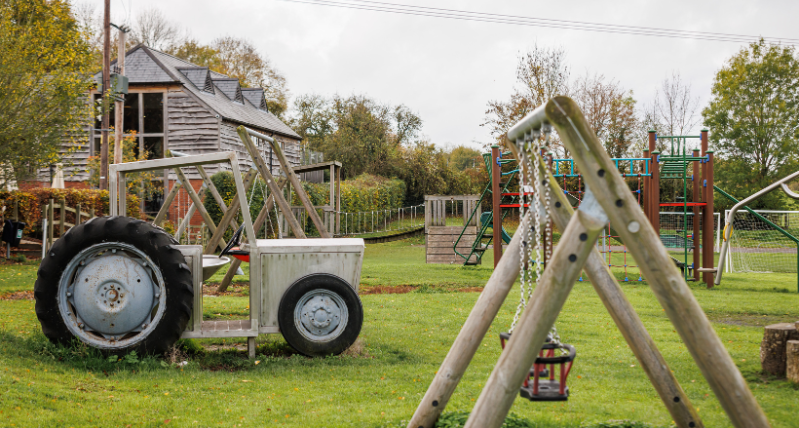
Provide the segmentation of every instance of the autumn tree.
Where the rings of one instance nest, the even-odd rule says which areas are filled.
[[[504,136],[510,127],[536,108],[555,96],[569,94],[570,74],[570,69],[565,60],[565,52],[563,48],[547,48],[535,46],[518,58],[516,73],[516,85],[509,99],[505,101],[489,101],[486,113],[486,118],[482,126],[487,126],[492,136],[500,142],[504,144]]]
[[[85,135],[81,128],[90,112],[84,98],[90,82],[88,67],[91,61],[90,48],[73,15],[68,0],[0,0],[0,162],[5,177],[12,177],[10,169],[15,171],[18,178],[24,178],[24,172],[32,173],[48,164],[58,162],[62,143],[68,143],[69,136]],[[87,143],[76,138],[72,147]]]
[[[599,74],[586,74],[575,81],[572,85],[573,98],[580,107],[589,125],[594,131],[611,157],[622,157],[626,156],[635,137],[637,122],[635,111],[635,101],[632,97],[632,93],[623,89],[618,81],[611,79]]]
[[[764,187],[776,179],[797,168],[799,148],[799,61],[794,47],[768,44],[761,40],[744,47],[728,61],[716,74],[711,92],[712,98],[709,104],[702,112],[704,124],[710,128],[710,138],[720,161],[715,175],[723,188],[735,196],[744,197]],[[782,207],[786,203],[775,195],[761,202],[773,210]]]

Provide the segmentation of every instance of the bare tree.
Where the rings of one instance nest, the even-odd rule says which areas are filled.
[[[661,131],[671,135],[684,135],[692,130],[699,123],[698,108],[698,97],[691,97],[691,85],[683,82],[679,73],[673,72],[671,78],[667,78],[662,81],[660,88],[656,89],[656,94],[653,109],[655,115],[654,119]]]
[[[180,31],[177,26],[173,22],[168,20],[161,10],[156,8],[150,8],[138,15],[133,26],[133,31],[131,39],[136,44],[141,43],[149,47],[159,50],[164,50],[168,49],[179,42]]]
[[[583,112],[589,124],[612,157],[621,157],[626,155],[633,141],[637,124],[634,108],[635,102],[630,92],[624,90],[617,81],[605,78],[602,74],[586,75],[577,79],[572,86],[573,97]]]
[[[504,142],[504,136],[511,126],[538,106],[544,103],[554,96],[570,94],[569,88],[570,70],[565,61],[565,52],[563,48],[543,48],[536,45],[527,52],[519,57],[517,66],[516,79],[517,84],[508,101],[489,101],[486,113],[486,119],[482,126],[488,126],[493,137],[497,139],[500,143]]]

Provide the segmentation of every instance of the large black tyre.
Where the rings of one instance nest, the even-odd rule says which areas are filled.
[[[192,274],[174,238],[162,229],[144,221],[126,217],[99,217],[72,228],[51,247],[40,266],[34,292],[36,313],[44,333],[52,342],[67,344],[77,339],[108,354],[121,354],[133,351],[142,354],[154,354],[166,352],[179,338],[190,318],[193,304]],[[79,319],[80,312],[76,308],[80,302],[69,302],[77,297],[78,287],[90,287],[77,280],[82,269],[87,270],[102,257],[112,257],[118,261],[125,254],[139,255],[122,261],[131,269],[143,274],[134,282],[130,276],[105,274],[105,279],[81,295],[91,295],[90,304],[94,319],[105,317],[121,317],[118,313],[108,314],[97,307],[96,297],[105,283],[118,286],[109,286],[119,299],[109,304],[124,315],[130,313],[129,305],[141,304],[140,296],[149,293],[152,303],[144,302],[145,319],[151,324],[142,324],[140,331],[128,330],[116,336],[97,333],[87,333],[88,329]],[[146,283],[152,280],[151,291],[140,292],[143,277]],[[92,257],[84,260],[79,257]]]
[[[290,286],[281,298],[278,310],[278,323],[282,334],[289,345],[302,354],[314,357],[340,354],[348,348],[356,341],[363,324],[363,307],[357,294],[347,282],[336,276],[328,274],[312,274],[300,279]]]

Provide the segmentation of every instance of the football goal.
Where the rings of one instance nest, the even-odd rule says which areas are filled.
[[[757,215],[745,210],[740,210],[734,215],[733,229],[725,262],[725,272],[774,272],[797,273],[797,243],[796,238],[792,239],[778,229],[781,229],[794,237],[799,236],[799,211],[753,210]],[[729,227],[728,220],[730,211],[728,209],[725,213],[725,227]]]

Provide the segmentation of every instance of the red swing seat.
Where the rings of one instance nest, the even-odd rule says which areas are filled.
[[[546,342],[542,347],[520,390],[520,395],[531,401],[568,401],[569,393],[567,379],[576,356],[576,350],[572,345],[552,343],[548,337]],[[510,333],[500,333],[501,345],[503,349],[510,338]],[[566,350],[567,354],[556,356],[556,350]],[[559,367],[559,375],[557,380],[555,376],[555,366]]]

